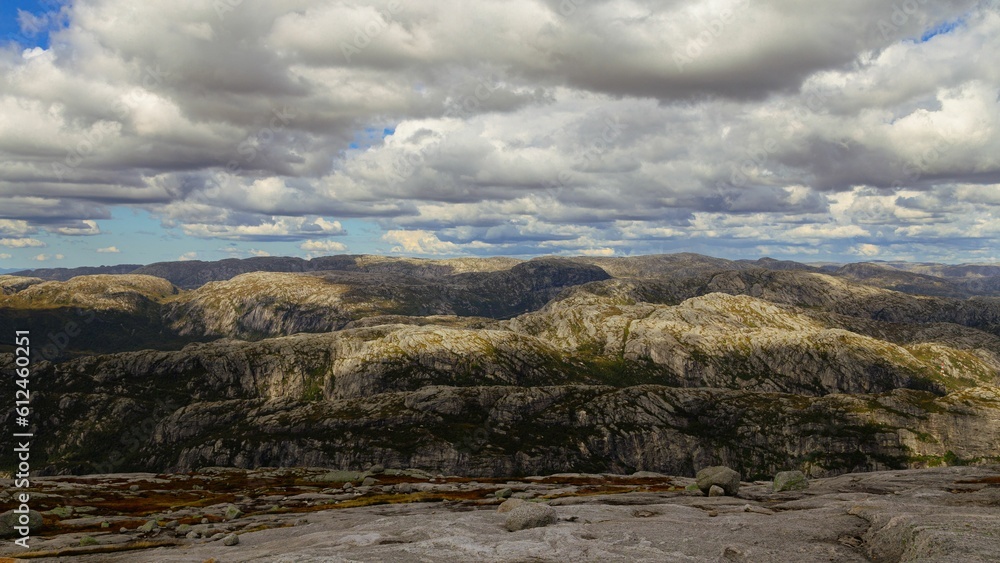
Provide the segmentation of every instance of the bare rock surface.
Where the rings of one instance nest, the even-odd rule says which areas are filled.
[[[427,492],[395,496],[369,492],[341,501],[326,499],[307,501],[293,494],[310,486],[307,478],[324,470],[320,468],[217,472],[165,477],[166,483],[151,482],[142,474],[41,478],[39,491],[60,490],[107,513],[124,506],[119,497],[134,498],[136,510],[156,509],[149,519],[165,525],[143,533],[136,529],[143,519],[134,517],[124,534],[55,519],[31,543],[38,561],[56,561],[58,554],[82,562],[183,562],[211,560],[230,562],[529,561],[751,561],[755,562],[812,561],[954,561],[993,562],[1000,548],[1000,465],[872,472],[811,480],[809,489],[776,493],[769,482],[744,483],[737,497],[707,497],[684,489],[695,480],[687,478],[574,474],[520,479],[472,479],[457,477],[411,477],[389,468],[382,477],[386,483],[417,482],[430,486]],[[202,494],[236,496],[245,516],[231,522],[224,519],[227,503],[205,506],[189,493],[194,482],[202,483]],[[505,514],[497,511],[500,500],[491,493],[504,488],[538,491],[539,498]],[[506,519],[530,506],[548,515],[549,525],[507,532]],[[162,511],[149,504],[172,483]],[[14,557],[24,552],[8,543],[0,547],[0,556]],[[210,523],[166,529],[168,522],[196,522],[205,517]],[[133,481],[142,484],[139,493],[128,490]]]

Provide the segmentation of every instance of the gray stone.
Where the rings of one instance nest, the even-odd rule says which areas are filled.
[[[191,531],[187,533],[185,537],[188,539],[197,539],[201,536],[198,532],[194,531]]]
[[[777,473],[774,478],[773,487],[773,492],[779,492],[799,490],[803,490],[808,488],[809,484],[807,479],[803,472],[795,470],[796,471],[785,471]]]
[[[97,545],[99,543],[94,537],[90,536],[82,536],[78,544],[82,547],[91,546]]]
[[[234,534],[230,534],[223,539],[223,544],[226,546],[234,546],[239,544],[240,540],[238,535]]]
[[[511,511],[518,507],[526,503],[527,501],[517,498],[513,498],[505,501],[498,507],[497,512],[500,513],[506,513]]]
[[[66,519],[72,516],[74,512],[73,507],[65,506],[59,506],[48,511],[47,514],[59,517],[61,519]]]
[[[723,489],[726,495],[732,496],[736,496],[739,490],[740,484],[740,474],[730,468],[723,466],[715,466],[702,469],[697,473],[696,477],[698,488],[707,496],[712,485],[717,485]]]
[[[362,486],[366,487],[370,487],[374,485],[378,482],[377,480],[371,477],[366,477],[362,482]]]
[[[504,488],[495,492],[495,497],[499,499],[506,499],[511,497],[513,493],[512,489],[508,488]]]
[[[20,534],[13,528],[20,526],[21,515],[10,511],[0,514],[0,537],[14,537]],[[28,510],[28,527],[30,532],[34,532],[42,527],[43,517],[41,513],[33,510]]]
[[[313,477],[309,480],[314,482],[329,483],[344,483],[357,480],[361,478],[361,473],[350,471],[329,471],[329,472]]]
[[[717,485],[713,485],[709,488],[708,497],[718,497],[725,496],[725,490],[721,487]]]
[[[150,520],[138,528],[139,533],[149,533],[159,528],[158,523],[154,520]]]
[[[368,470],[369,475],[377,475],[385,473],[385,469],[383,465],[378,464],[371,466]]]
[[[188,524],[180,524],[177,528],[176,532],[181,535],[185,535],[189,532],[191,531],[191,526]]]
[[[557,519],[556,512],[553,508],[547,505],[534,503],[524,503],[510,511],[505,522],[505,528],[511,532],[538,527],[543,527],[555,523]]]
[[[241,510],[237,507],[233,505],[228,505],[224,513],[226,520],[232,520],[238,518],[243,514]]]

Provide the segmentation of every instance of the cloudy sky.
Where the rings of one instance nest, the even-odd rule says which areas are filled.
[[[691,251],[731,258],[767,255],[804,261],[898,259],[973,262],[1000,262],[1000,0],[840,0],[439,0],[429,1],[223,0],[2,0],[0,7],[0,268],[49,267],[273,255],[313,256],[343,253],[394,253],[419,256],[564,254],[620,255]]]

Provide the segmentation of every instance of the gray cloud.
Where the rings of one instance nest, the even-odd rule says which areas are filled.
[[[366,218],[397,234],[385,241],[396,248],[480,253],[654,251],[671,241],[741,251],[758,248],[808,254],[818,242],[843,255],[863,243],[896,256],[924,253],[936,242],[966,257],[996,246],[995,189],[1000,182],[1000,110],[997,103],[1000,73],[989,57],[970,55],[1000,51],[1000,14],[990,1],[804,3],[792,0],[695,2],[544,0],[406,2],[295,0],[281,3],[247,0],[231,8],[117,0],[76,0],[53,14],[21,17],[24,29],[35,32],[64,21],[48,49],[0,48],[0,219],[13,234],[40,229],[61,235],[95,234],[85,221],[102,221],[116,204],[141,207],[190,236],[231,240],[314,240],[343,233],[329,225],[346,218]],[[944,23],[954,28],[923,42],[919,39]],[[970,233],[960,231],[970,215],[977,218]]]

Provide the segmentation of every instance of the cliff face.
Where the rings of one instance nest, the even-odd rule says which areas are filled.
[[[616,265],[616,279],[595,263],[551,259],[497,265],[467,262],[464,272],[428,264],[406,265],[414,275],[368,271],[244,274],[187,292],[152,276],[96,276],[56,282],[8,278],[0,306],[35,319],[70,307],[160,330],[163,338],[201,338],[210,342],[164,341],[164,349],[83,355],[60,363],[38,362],[33,387],[38,459],[50,472],[179,471],[209,465],[309,465],[357,468],[376,463],[482,476],[584,471],[691,473],[695,468],[722,463],[753,477],[796,466],[815,475],[879,468],[996,461],[1000,434],[1000,309],[995,298],[958,299],[915,296],[864,285],[812,271],[764,270],[747,263],[719,272],[716,262],[634,261]],[[364,268],[400,268],[397,263],[372,260]],[[95,321],[90,339],[114,331]],[[11,369],[12,356],[4,354],[0,360]]]

